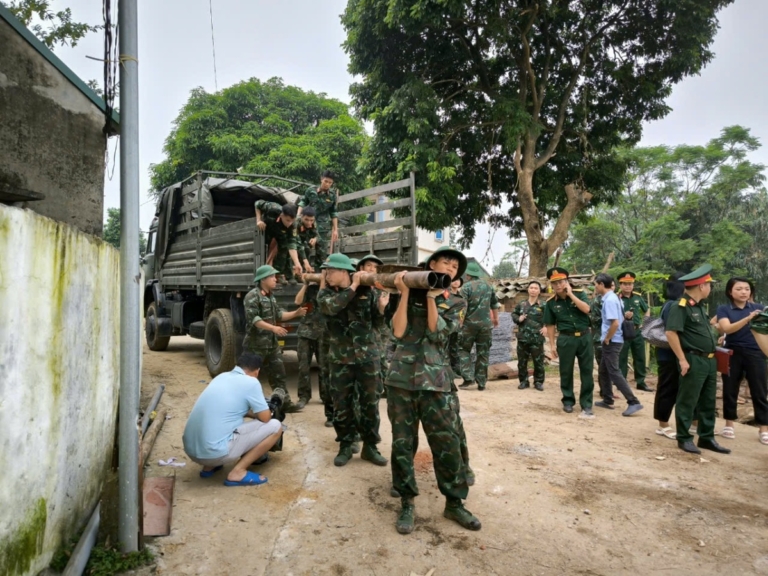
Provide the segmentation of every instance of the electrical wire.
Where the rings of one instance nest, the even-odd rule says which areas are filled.
[[[216,64],[215,42],[214,35],[214,28],[212,8],[212,0],[209,0],[209,8],[211,28],[212,51],[213,57],[214,76],[215,84],[215,88],[218,93],[217,71]]]

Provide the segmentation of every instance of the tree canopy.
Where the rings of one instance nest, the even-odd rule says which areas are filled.
[[[120,248],[121,232],[121,212],[120,208],[107,208],[107,219],[103,231],[103,239],[118,249]],[[147,239],[145,233],[141,231],[139,233],[139,249],[141,254],[145,253]]]
[[[102,25],[91,25],[86,23],[73,21],[71,9],[69,8],[55,12],[50,9],[51,2],[47,0],[11,0],[2,3],[26,26],[49,48],[53,49],[57,45],[69,45],[74,46],[88,33],[102,29]]]
[[[745,127],[733,126],[722,130],[720,136],[701,146],[683,145],[672,148],[662,146],[622,150],[620,154],[630,166],[621,194],[614,205],[596,207],[585,221],[573,226],[571,239],[563,255],[563,264],[582,272],[601,269],[611,251],[615,254],[614,268],[670,274],[675,271],[690,271],[706,261],[714,266],[714,277],[722,281],[733,275],[745,275],[754,279],[763,296],[768,292],[768,193],[764,187],[764,166],[750,161],[748,155],[761,146]]]
[[[194,89],[175,121],[164,147],[166,159],[150,167],[152,187],[155,193],[168,185],[182,180],[198,169],[233,172],[239,168],[248,173],[270,174],[316,183],[322,170],[329,169],[337,175],[336,186],[342,193],[364,188],[365,179],[358,166],[367,139],[361,122],[349,115],[348,105],[337,100],[285,84],[277,77],[264,82],[253,78],[210,95],[201,88]]]
[[[571,221],[591,201],[613,201],[620,188],[625,165],[614,149],[640,141],[642,122],[661,118],[670,110],[665,102],[675,82],[698,72],[714,56],[709,49],[717,28],[716,12],[733,0],[422,0],[349,0],[342,22],[348,32],[345,47],[350,56],[350,72],[362,78],[351,89],[353,101],[362,118],[373,121],[375,132],[365,163],[378,180],[403,178],[411,169],[418,172],[419,225],[433,230],[458,221],[466,242],[473,240],[475,223],[486,220],[509,228],[513,237],[526,236],[530,250],[530,274],[542,275],[549,257],[566,238]],[[501,214],[502,198],[508,200],[512,208]],[[544,229],[551,220],[551,233],[545,237]]]

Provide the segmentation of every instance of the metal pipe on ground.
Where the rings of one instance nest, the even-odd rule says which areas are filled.
[[[84,531],[79,540],[61,576],[81,576],[84,571],[97,537],[100,520],[100,503],[97,504]]]
[[[403,278],[404,284],[410,289],[425,289],[429,290],[436,289],[450,289],[451,277],[447,274],[439,273],[428,271],[420,271],[418,272],[406,272]],[[392,289],[396,287],[394,281],[397,273],[386,273],[382,274],[370,273],[361,274],[360,284],[366,286],[381,286]],[[303,274],[302,278],[305,283],[319,283],[321,275],[317,273],[311,274]]]
[[[165,384],[161,384],[158,388],[144,413],[141,422],[141,436],[143,437],[150,423],[150,418],[151,414],[156,408],[163,393],[165,388]]]

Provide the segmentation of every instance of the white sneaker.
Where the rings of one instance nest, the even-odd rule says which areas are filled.
[[[585,409],[579,414],[578,418],[583,419],[589,419],[587,420],[595,419],[595,416],[591,410]]]

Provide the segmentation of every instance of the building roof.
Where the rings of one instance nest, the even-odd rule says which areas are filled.
[[[81,92],[95,105],[103,112],[106,112],[106,104],[103,98],[99,96],[78,76],[31,32],[26,26],[13,15],[7,7],[0,3],[0,19],[5,21],[21,36],[44,58],[62,74]],[[113,125],[112,131],[116,134],[119,133],[120,120],[119,113],[112,109],[111,117]]]

